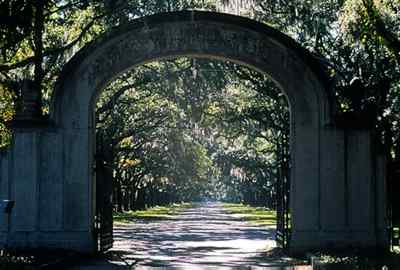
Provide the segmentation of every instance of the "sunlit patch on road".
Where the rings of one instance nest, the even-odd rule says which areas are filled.
[[[264,255],[275,247],[275,226],[263,226],[244,221],[242,217],[231,215],[218,202],[185,209],[173,218],[166,220],[139,221],[132,223],[116,226],[114,232],[115,241],[113,251],[123,253],[123,259],[131,263],[136,263],[138,269],[149,267],[163,267],[201,269],[205,267],[218,267],[218,269],[227,269],[244,266],[263,267],[281,264],[291,264],[290,260],[272,258]]]

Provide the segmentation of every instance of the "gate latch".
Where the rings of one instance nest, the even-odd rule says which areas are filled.
[[[7,214],[10,214],[12,209],[14,205],[14,201],[10,200],[0,200],[0,211],[1,211]]]

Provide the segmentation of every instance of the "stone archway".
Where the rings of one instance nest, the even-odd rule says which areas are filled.
[[[52,127],[18,130],[13,147],[0,161],[7,173],[2,173],[8,186],[0,191],[15,199],[16,207],[10,223],[11,241],[14,246],[54,247],[90,251],[95,248],[93,227],[94,221],[93,196],[94,108],[98,94],[112,79],[129,69],[149,61],[178,56],[190,56],[223,59],[246,65],[270,76],[288,97],[291,114],[291,193],[292,233],[290,245],[293,250],[330,247],[374,247],[386,245],[384,196],[382,172],[373,151],[373,144],[368,130],[344,130],[336,127],[333,120],[334,103],[327,79],[317,60],[287,36],[267,26],[245,18],[209,12],[185,11],[155,15],[136,20],[127,25],[114,29],[80,51],[72,58],[62,71],[54,93],[50,115]],[[24,167],[18,164],[26,164],[27,152],[33,157],[32,166]]]

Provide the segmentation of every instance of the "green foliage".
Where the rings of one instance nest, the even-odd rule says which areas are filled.
[[[393,158],[398,159],[400,156],[398,136],[399,132],[397,123],[400,116],[396,109],[398,88],[400,84],[400,11],[400,1],[353,0],[345,2],[338,19],[340,26],[342,43],[339,49],[346,52],[336,58],[342,58],[342,63],[346,62],[345,66],[352,74],[360,79],[363,91],[359,92],[359,100],[362,105],[360,114],[372,114],[373,121],[376,125],[377,137],[381,139],[388,160]],[[343,87],[339,92],[341,97],[349,98],[351,87]]]
[[[108,161],[116,172],[115,184],[126,194],[134,194],[133,200],[138,200],[140,191],[152,196],[167,197],[171,200],[183,201],[207,199],[233,199],[229,194],[236,194],[233,198],[256,204],[266,204],[266,193],[274,193],[273,187],[277,177],[275,168],[279,162],[280,150],[276,147],[278,138],[289,133],[288,119],[289,115],[286,99],[277,88],[262,75],[232,63],[200,59],[178,58],[177,59],[150,63],[135,69],[123,75],[112,83],[100,97],[97,110],[98,136],[102,137],[100,147],[107,147],[106,153],[112,153]],[[137,207],[138,202],[133,202],[130,196],[131,208]]]
[[[396,37],[400,39],[400,27],[399,23],[400,17],[399,13],[400,3],[399,1],[379,0],[355,0],[351,1],[346,1],[342,9],[341,15],[339,19],[341,29],[349,41],[367,43],[371,41],[384,44],[386,38],[384,33],[382,33],[380,27],[384,27]],[[378,25],[382,23],[385,25]]]
[[[248,205],[229,203],[223,203],[223,207],[227,212],[250,222],[257,225],[270,226],[276,224],[276,211],[263,207],[253,207]]]
[[[10,144],[11,140],[11,132],[6,125],[6,123],[12,119],[14,114],[13,101],[13,96],[7,88],[0,84],[0,149],[5,148]]]
[[[116,212],[113,216],[113,221],[116,223],[129,223],[137,219],[166,219],[171,218],[176,215],[180,211],[191,207],[191,203],[182,203],[176,204],[177,203],[165,206],[157,206],[149,208],[145,210],[129,211],[121,213]]]
[[[285,97],[265,76],[231,63],[194,59],[181,58],[173,60],[151,63],[128,72],[111,83],[100,98],[97,110],[97,141],[107,165],[112,167],[121,193],[126,197],[139,197],[158,192],[161,200],[169,201],[213,197],[257,202],[264,194],[273,197],[276,178],[288,167],[289,110]],[[389,160],[400,157],[399,129],[400,49],[400,0],[321,0],[315,1],[255,0],[249,1],[251,10],[240,13],[281,30],[314,53],[326,67],[329,74],[336,77],[337,115],[354,125],[367,116]],[[36,89],[42,93],[44,114],[48,113],[48,105],[59,71],[75,52],[111,28],[128,22],[136,18],[160,12],[190,9],[218,10],[239,1],[213,0],[157,0],[101,1],[97,0],[55,1],[41,1],[9,0],[0,3],[0,148],[10,144],[11,134],[4,124],[14,116],[14,104],[18,102],[17,82],[26,77],[34,79]]]
[[[400,2],[387,0],[349,0],[289,1],[256,1],[254,18],[273,26],[286,33],[314,53],[323,61],[327,66],[327,71],[337,79],[336,95],[339,109],[336,113],[350,125],[356,125],[362,122],[368,123],[375,127],[376,137],[384,145],[383,149],[388,159],[399,158],[398,136],[399,132],[396,124],[399,118],[399,114],[391,110],[399,83],[400,69]],[[360,81],[360,87],[353,87],[351,82]]]

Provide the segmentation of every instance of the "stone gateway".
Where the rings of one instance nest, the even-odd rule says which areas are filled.
[[[53,96],[48,123],[44,125],[20,125],[15,129],[13,143],[8,151],[0,154],[0,199],[15,200],[15,205],[10,216],[0,212],[0,245],[21,248],[58,248],[89,252],[96,251],[95,216],[96,200],[94,160],[95,150],[95,135],[94,111],[97,98],[102,89],[117,76],[134,67],[150,61],[181,56],[198,57],[227,60],[248,66],[269,76],[287,96],[291,115],[291,190],[290,195],[291,227],[290,248],[294,251],[335,247],[374,248],[387,246],[385,194],[385,173],[383,160],[376,153],[371,131],[366,128],[341,128],[335,121],[335,102],[330,83],[318,60],[287,36],[263,24],[245,18],[218,13],[194,11],[184,11],[154,15],[138,19],[110,31],[78,52],[65,66],[59,77]]]

